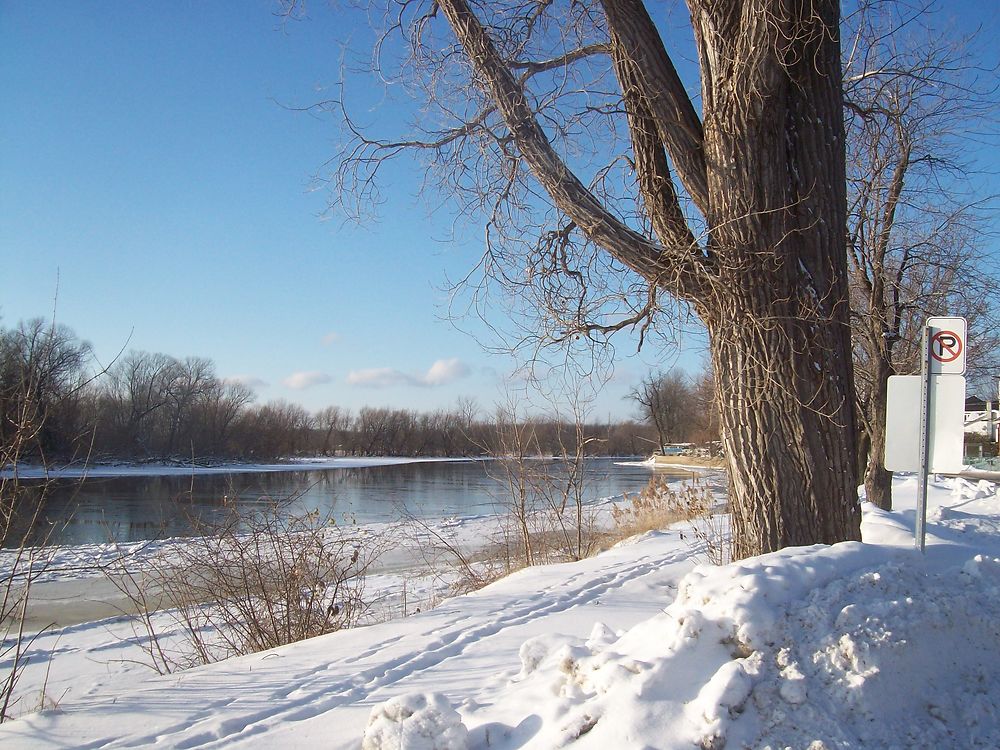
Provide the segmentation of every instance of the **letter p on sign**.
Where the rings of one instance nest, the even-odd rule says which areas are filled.
[[[960,375],[966,372],[967,327],[966,319],[959,317],[936,317],[927,319],[927,325],[931,328],[930,343],[930,373],[935,374],[951,374]]]

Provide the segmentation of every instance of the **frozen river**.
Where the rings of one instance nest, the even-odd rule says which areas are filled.
[[[55,480],[49,487],[34,542],[69,545],[107,542],[113,539],[121,542],[190,535],[199,519],[209,519],[235,509],[242,513],[276,501],[285,504],[291,514],[314,510],[341,523],[365,523],[396,520],[407,514],[422,518],[486,515],[503,508],[506,501],[501,483],[495,480],[500,466],[483,461],[430,461],[377,466],[335,467],[295,471],[244,472],[185,475],[182,471],[162,476],[106,476]],[[592,459],[587,462],[585,493],[587,503],[643,488],[652,474],[647,467],[622,465],[611,459]]]

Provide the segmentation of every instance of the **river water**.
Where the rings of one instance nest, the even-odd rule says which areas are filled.
[[[84,480],[57,480],[48,487],[32,543],[68,545],[115,541],[124,542],[194,534],[199,521],[232,512],[248,513],[279,501],[291,513],[314,511],[343,523],[365,523],[397,520],[406,515],[426,518],[487,515],[503,508],[506,501],[501,483],[491,476],[499,474],[497,465],[478,461],[438,461],[380,466],[266,473],[240,473],[207,475],[92,478]],[[621,465],[610,459],[590,459],[586,465],[585,501],[590,503],[626,492],[636,492],[646,485],[652,472],[644,466]]]

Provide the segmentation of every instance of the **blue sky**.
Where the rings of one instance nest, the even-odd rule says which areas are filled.
[[[242,3],[0,3],[0,85],[5,101],[0,127],[0,251],[6,271],[0,279],[0,324],[11,326],[21,319],[52,314],[58,282],[57,319],[91,342],[101,362],[109,362],[122,347],[214,359],[220,376],[253,378],[261,400],[285,398],[315,409],[333,403],[356,408],[362,404],[436,408],[470,395],[486,408],[499,398],[513,365],[510,360],[483,351],[488,335],[475,319],[462,321],[472,336],[443,321],[446,279],[463,276],[480,256],[479,233],[468,232],[463,242],[447,242],[448,215],[433,216],[416,194],[418,174],[396,166],[379,223],[363,228],[321,218],[327,196],[309,189],[312,176],[330,155],[337,135],[333,122],[286,109],[322,100],[339,77],[339,40],[350,32],[360,46],[366,30],[337,27],[345,15],[319,9],[308,19],[281,27],[270,0]],[[644,350],[642,358],[624,356],[633,348],[623,341],[616,379],[601,394],[598,412],[628,415],[633,409],[623,398],[632,382],[657,364],[663,352]]]
[[[0,258],[0,325],[11,326],[21,319],[53,315],[92,343],[98,359],[106,364],[122,348],[213,358],[220,376],[253,378],[261,401],[282,397],[315,409],[332,403],[355,408],[363,404],[436,409],[469,395],[487,408],[500,397],[513,363],[482,348],[489,335],[476,320],[464,320],[462,332],[443,320],[446,278],[463,276],[480,256],[479,235],[472,230],[458,242],[445,241],[450,224],[446,211],[433,214],[417,196],[418,174],[400,165],[390,174],[380,223],[363,228],[321,218],[326,195],[309,189],[311,177],[334,151],[335,123],[282,107],[307,105],[325,97],[339,76],[340,38],[364,48],[369,32],[344,26],[347,17],[316,1],[307,20],[280,26],[274,0],[238,2],[0,2]],[[653,344],[636,357],[630,341],[619,342],[615,379],[602,389],[595,412],[625,417],[634,410],[623,397],[640,376],[676,361],[694,370],[701,357],[701,342],[693,340],[678,354]],[[995,35],[994,2],[960,4],[966,19],[982,10]]]

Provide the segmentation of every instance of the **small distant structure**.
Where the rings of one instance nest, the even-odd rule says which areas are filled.
[[[725,463],[721,456],[721,446],[714,443],[702,446],[692,443],[675,443],[666,445],[662,450],[656,450],[653,454],[651,461],[654,468],[681,473],[699,474],[706,469],[724,469]]]
[[[969,396],[965,402],[965,409],[964,432],[968,435],[976,435],[989,442],[997,442],[1000,429],[1000,400],[984,400],[976,396]]]
[[[653,456],[672,456],[685,455],[695,447],[693,443],[674,443],[665,445],[662,449],[655,450]]]

